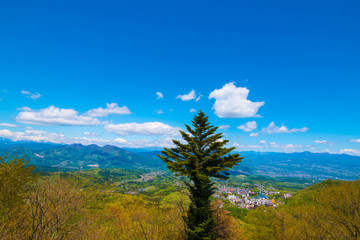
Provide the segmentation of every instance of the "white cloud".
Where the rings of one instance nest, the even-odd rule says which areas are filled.
[[[25,141],[44,142],[48,142],[62,144],[69,144],[80,143],[86,145],[92,144],[96,144],[101,146],[109,144],[125,143],[128,142],[124,139],[121,140],[120,138],[114,140],[100,139],[96,138],[78,137],[67,137],[61,133],[51,133],[51,132],[28,129],[23,132],[15,132],[5,129],[0,130],[0,137],[6,138],[15,141]]]
[[[105,108],[101,108],[101,107],[94,109],[92,109],[86,112],[86,115],[93,117],[105,117],[109,115],[110,114],[119,114],[123,115],[127,114],[131,114],[130,110],[125,106],[121,107],[119,107],[117,103],[106,103],[107,107]]]
[[[250,121],[248,122],[247,122],[244,124],[237,127],[237,128],[242,130],[246,132],[250,132],[257,128],[257,124],[256,121]]]
[[[179,135],[179,128],[176,128],[166,124],[159,122],[148,122],[144,123],[136,123],[114,124],[109,124],[105,125],[105,129],[109,132],[114,132],[120,135],[164,135],[175,136]]]
[[[193,108],[191,108],[190,111],[190,113],[193,113],[197,111]]]
[[[172,140],[172,138],[160,138],[153,140],[145,139],[139,140],[129,141],[124,144],[123,143],[123,147],[133,148],[137,148],[156,147],[165,147],[169,148],[174,147]]]
[[[98,136],[98,134],[90,132],[83,132],[83,135],[86,136]]]
[[[177,96],[176,99],[180,98],[183,101],[187,101],[191,100],[196,99],[196,94],[195,90],[192,89],[188,94],[180,95]]]
[[[118,138],[114,139],[114,142],[117,143],[124,144],[128,142],[128,141],[122,138]]]
[[[215,113],[218,117],[223,118],[239,118],[258,117],[257,113],[259,108],[264,105],[264,101],[260,102],[252,102],[247,99],[249,92],[247,88],[236,87],[234,83],[231,82],[224,85],[221,89],[217,89],[210,93],[209,99],[215,98],[215,102],[213,108],[215,109]]]
[[[302,148],[304,147],[302,145],[292,144],[288,144],[284,146],[286,147],[285,148],[289,149]]]
[[[156,92],[157,97],[155,98],[158,99],[162,99],[163,98],[163,94],[160,92]]]
[[[31,108],[24,106],[25,107],[20,107],[16,109],[19,111],[31,111]]]
[[[79,126],[90,125],[97,125],[101,123],[98,119],[88,116],[78,115],[78,112],[73,109],[64,109],[53,106],[49,106],[48,108],[37,110],[32,110],[26,107],[22,109],[23,111],[19,113],[15,119],[18,122],[37,125],[64,125],[62,126],[69,125]]]
[[[277,126],[276,126],[274,122],[271,122],[267,127],[262,129],[262,132],[269,134],[280,133],[289,133],[300,132],[304,132],[308,131],[308,128],[305,127],[297,129],[296,128],[290,129],[283,125],[281,127]]]
[[[313,150],[317,149],[312,145],[306,145],[306,147],[312,150]]]
[[[341,154],[345,154],[357,156],[360,156],[360,150],[352,149],[342,149],[344,150],[340,150],[339,153]]]
[[[243,145],[238,143],[234,143],[233,146],[235,147],[239,150],[256,150],[265,148],[263,146],[255,145]]]
[[[253,137],[258,137],[259,133],[250,133],[250,135],[248,136]]]
[[[262,140],[258,143],[261,144],[265,144],[268,143],[264,140]]]
[[[33,141],[38,142],[43,141],[48,142],[61,143],[64,138],[64,135],[55,133],[48,133],[48,132],[29,129],[25,130],[25,132],[14,132],[6,129],[2,129],[1,131],[0,129],[0,137],[6,138],[15,141]]]
[[[41,97],[41,94],[38,93],[34,94],[36,93],[32,93],[28,91],[23,90],[22,89],[21,94],[26,95],[26,96],[35,100]]]
[[[203,95],[201,94],[199,94],[195,101],[198,102],[201,98]]]
[[[275,142],[271,142],[272,147],[276,148],[280,148],[281,149],[285,152],[294,152],[298,150],[299,149],[304,148],[304,146],[303,145],[295,144],[276,144]]]
[[[335,142],[330,142],[326,140],[315,140],[314,143],[321,144],[328,144],[329,146],[333,146],[337,143]]]
[[[16,127],[18,126],[14,124],[4,123],[0,123],[0,126],[9,127]]]
[[[0,138],[5,138],[9,139],[13,141],[27,141],[44,142],[48,142],[62,144],[69,144],[80,143],[84,145],[96,144],[100,146],[108,145],[108,144],[120,147],[138,148],[151,147],[173,147],[172,138],[168,137],[164,138],[150,139],[152,140],[147,139],[128,141],[122,138],[111,139],[105,139],[82,137],[68,137],[61,133],[51,133],[51,132],[28,129],[24,132],[15,132],[5,129],[0,130]]]
[[[359,143],[360,143],[360,139],[351,139],[350,141],[352,142]]]
[[[160,109],[156,111],[156,114],[163,114],[164,112]]]
[[[218,128],[224,130],[228,130],[230,127],[230,125],[221,125],[219,126],[218,127]]]

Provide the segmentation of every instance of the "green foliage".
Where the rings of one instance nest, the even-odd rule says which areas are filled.
[[[354,181],[338,181],[328,180],[300,191],[290,198],[285,205],[276,209],[271,208],[259,207],[255,210],[249,211],[244,220],[246,224],[242,226],[248,239],[308,239],[360,239],[360,180]]]
[[[100,147],[96,145],[90,145],[86,146],[79,144],[71,144],[73,145],[56,146],[44,149],[32,149],[21,147],[13,147],[5,149],[0,149],[0,155],[9,152],[9,156],[23,156],[25,155],[31,159],[31,163],[37,166],[53,167],[51,168],[43,168],[42,171],[51,171],[55,168],[59,168],[67,170],[72,170],[89,169],[98,165],[101,168],[116,168],[139,169],[146,169],[150,168],[155,169],[166,169],[162,161],[153,155],[148,155],[140,153],[135,153],[113,146],[108,145],[103,147]]]
[[[1,191],[0,198],[0,205],[3,210],[9,211],[15,207],[22,199],[21,194],[24,192],[26,184],[32,180],[32,173],[34,169],[33,165],[29,165],[29,161],[22,158],[13,157],[7,162],[7,155],[3,156],[5,157],[0,157],[0,187]]]
[[[238,219],[243,220],[244,220],[245,217],[249,211],[248,209],[244,208],[239,208],[231,204],[226,204],[224,207],[224,209],[228,210],[232,216],[233,216]]]
[[[273,209],[271,208],[267,208],[263,206],[261,206],[255,209],[256,210],[249,211],[244,220],[247,224],[246,226],[245,224],[245,232],[246,236],[248,239],[265,240],[269,240],[276,239],[275,234],[275,229],[274,225],[275,217],[275,213]]]
[[[190,126],[185,125],[188,132],[180,131],[182,137],[186,143],[184,144],[176,140],[172,140],[176,147],[172,148],[165,148],[159,156],[167,165],[168,169],[180,175],[188,177],[189,181],[186,185],[190,193],[190,206],[185,220],[187,227],[187,235],[188,239],[216,239],[216,234],[214,230],[215,226],[215,221],[211,207],[211,203],[210,198],[214,192],[214,184],[210,178],[228,179],[227,172],[229,170],[242,160],[239,154],[230,154],[230,152],[236,148],[226,148],[225,145],[230,141],[226,140],[222,140],[223,133],[216,133],[217,127],[211,126],[208,121],[208,117],[201,111],[194,118],[192,122],[193,130]]]
[[[24,198],[28,192],[28,186],[34,179],[32,173],[34,169],[33,166],[29,165],[29,161],[22,158],[13,157],[8,159],[6,154],[4,157],[0,157],[0,239],[19,239],[23,236],[24,222],[25,220],[24,215],[26,211]]]

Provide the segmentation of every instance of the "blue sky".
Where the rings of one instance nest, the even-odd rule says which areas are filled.
[[[189,123],[196,111],[203,110],[214,125],[221,126],[226,138],[240,150],[273,151],[304,151],[360,154],[359,98],[360,80],[360,19],[358,12],[360,5],[359,1],[303,1],[298,3],[285,1],[94,1],[1,1],[0,6],[0,99],[0,137],[15,140],[49,141],[58,143],[113,144],[122,147],[157,147],[170,146],[171,139],[178,138],[178,129]]]

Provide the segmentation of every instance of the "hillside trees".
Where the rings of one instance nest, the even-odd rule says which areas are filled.
[[[26,228],[26,220],[24,216],[26,212],[26,208],[24,198],[27,192],[28,187],[31,182],[33,182],[34,178],[32,173],[34,169],[33,165],[29,165],[29,161],[24,158],[12,157],[9,160],[7,155],[0,157],[0,239],[21,239],[24,233],[24,228]]]
[[[243,159],[239,154],[229,154],[235,147],[226,148],[225,145],[230,141],[222,139],[223,133],[216,133],[218,128],[210,125],[208,118],[201,110],[192,121],[193,128],[185,124],[187,132],[181,131],[180,132],[185,144],[173,139],[174,148],[165,148],[159,156],[167,165],[168,169],[178,174],[187,177],[188,181],[184,181],[190,193],[190,200],[191,200],[185,221],[187,226],[187,238],[192,240],[201,239],[216,239],[217,235],[215,229],[216,221],[211,206],[210,198],[214,192],[214,184],[210,178],[228,179],[228,174],[226,171],[233,167]]]
[[[327,180],[319,184],[314,185],[298,192],[284,205],[276,209],[260,207],[250,211],[244,219],[245,223],[243,226],[244,231],[244,235],[248,240],[291,239],[299,240],[306,239],[360,239],[360,180],[352,181],[339,181]]]
[[[32,190],[27,200],[29,212],[29,239],[79,239],[86,231],[88,223],[85,218],[86,207],[93,202],[96,192],[93,188],[87,187],[86,181],[75,179],[69,178],[43,179],[32,186]]]
[[[34,168],[25,158],[12,157],[10,160],[6,154],[4,157],[0,157],[0,239],[76,239],[80,239],[80,237],[86,230],[84,229],[86,222],[84,218],[85,208],[94,199],[95,193],[93,188],[88,187],[87,181],[84,181],[68,177],[64,178],[57,176],[44,178],[38,176],[33,173]]]
[[[306,237],[309,239],[360,239],[360,180],[350,182],[341,182],[337,184],[330,185],[325,188],[320,190],[318,194],[314,197],[314,202],[303,206],[298,206],[291,209],[293,220],[297,229],[298,238]],[[299,231],[300,228],[303,231]]]

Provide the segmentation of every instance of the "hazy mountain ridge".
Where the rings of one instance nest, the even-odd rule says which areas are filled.
[[[354,180],[360,178],[360,157],[343,154],[315,153],[310,152],[288,153],[278,153],[242,152],[241,155],[245,157],[241,167],[248,167],[253,170],[255,174],[264,175],[275,177],[281,176],[326,179],[332,178],[333,179],[340,178],[338,179]]]
[[[11,155],[26,156],[34,165],[76,169],[93,167],[108,168],[135,168],[142,169],[146,168],[157,169],[166,169],[165,165],[157,156],[161,151],[139,151],[135,152],[109,145],[102,147],[95,145],[91,145],[85,146],[80,144],[64,145],[57,145],[53,146],[45,143],[20,143],[18,147],[15,143],[0,143],[0,154],[4,156],[7,152]],[[324,179],[339,179],[352,180],[360,178],[360,157],[343,154],[315,153],[308,152],[294,153],[258,152],[239,152],[244,158],[243,162],[241,163],[230,172],[233,174],[249,174],[264,175],[274,177],[294,177]]]
[[[5,149],[0,149],[0,154],[4,156],[7,152],[11,156],[17,155],[21,157],[25,155],[33,165],[47,166],[76,169],[96,167],[105,168],[164,168],[164,166],[160,159],[138,153],[134,153],[117,147],[108,145],[103,147],[100,147],[96,145],[90,145],[86,146],[79,144],[74,144],[70,145],[64,145],[42,150],[35,150],[17,146]]]
[[[284,153],[276,152],[261,152],[247,151],[245,152],[239,152],[241,156],[245,157],[242,162],[231,171],[232,174],[249,174],[262,175],[274,177],[297,177],[304,178],[327,179],[335,179],[354,180],[360,178],[360,157],[343,154],[315,153],[309,152]],[[146,152],[144,154],[155,157],[160,151]]]

